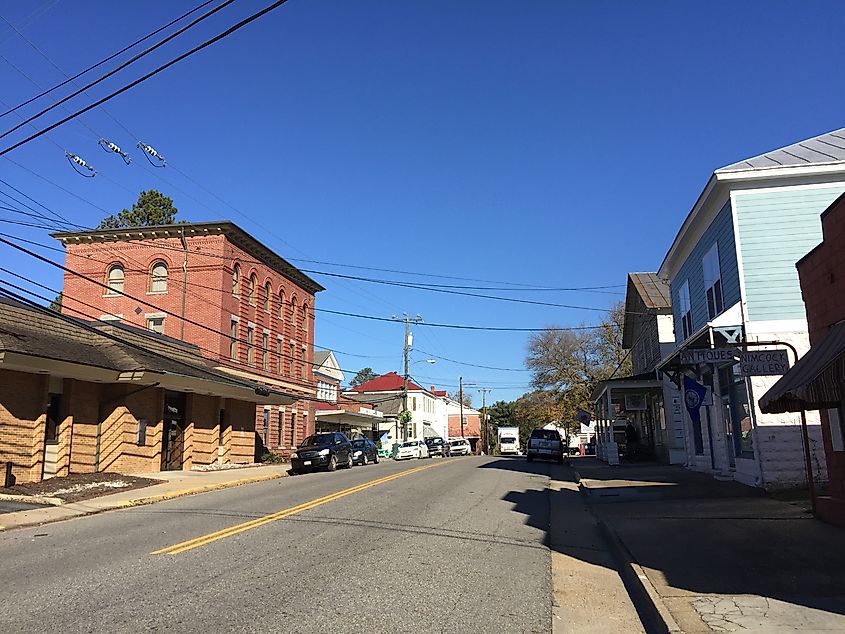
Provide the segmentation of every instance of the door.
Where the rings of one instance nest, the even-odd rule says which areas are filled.
[[[163,417],[162,458],[161,470],[177,470],[182,469],[183,461],[185,414],[185,393],[166,392],[165,399]]]

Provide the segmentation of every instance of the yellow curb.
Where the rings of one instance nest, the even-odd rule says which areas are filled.
[[[244,479],[228,481],[187,489],[183,489],[148,497],[130,500],[121,503],[115,508],[126,508],[136,506],[151,504],[176,498],[228,488],[232,488],[243,485],[287,477],[287,473],[276,473],[270,475],[258,476]]]

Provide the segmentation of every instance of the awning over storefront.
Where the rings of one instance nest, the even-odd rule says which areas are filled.
[[[812,346],[809,352],[799,359],[796,364],[773,385],[771,389],[762,396],[759,402],[761,409],[764,413],[779,413],[838,407],[845,396],[845,322],[841,322],[832,328],[823,340]]]

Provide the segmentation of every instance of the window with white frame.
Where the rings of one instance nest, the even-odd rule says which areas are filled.
[[[709,319],[713,319],[724,310],[719,260],[718,243],[714,243],[710,250],[704,256],[702,262],[704,282]]]
[[[269,338],[270,334],[268,330],[262,333],[262,369],[268,370],[269,366]]]
[[[108,290],[106,294],[113,295],[122,294],[124,289],[125,275],[123,267],[119,264],[115,264],[108,269],[107,280]]]
[[[691,305],[690,301],[689,284],[688,280],[684,282],[679,291],[678,298],[679,314],[681,319],[682,329],[682,339],[686,339],[691,336],[693,331],[692,324]]]
[[[237,360],[238,356],[238,325],[239,321],[238,318],[233,316],[230,323],[230,359]]]
[[[250,323],[247,327],[247,363],[250,365],[254,365],[254,343],[255,325]]]
[[[160,334],[164,334],[165,315],[160,313],[155,314],[149,314],[145,315],[147,324],[147,330]]]
[[[168,269],[166,263],[162,261],[156,261],[151,268],[150,283],[150,292],[155,293],[167,293]]]

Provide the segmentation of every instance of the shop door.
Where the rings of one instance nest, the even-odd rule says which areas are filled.
[[[162,463],[161,470],[177,470],[182,469],[183,463],[185,414],[185,393],[166,392],[163,416]]]

